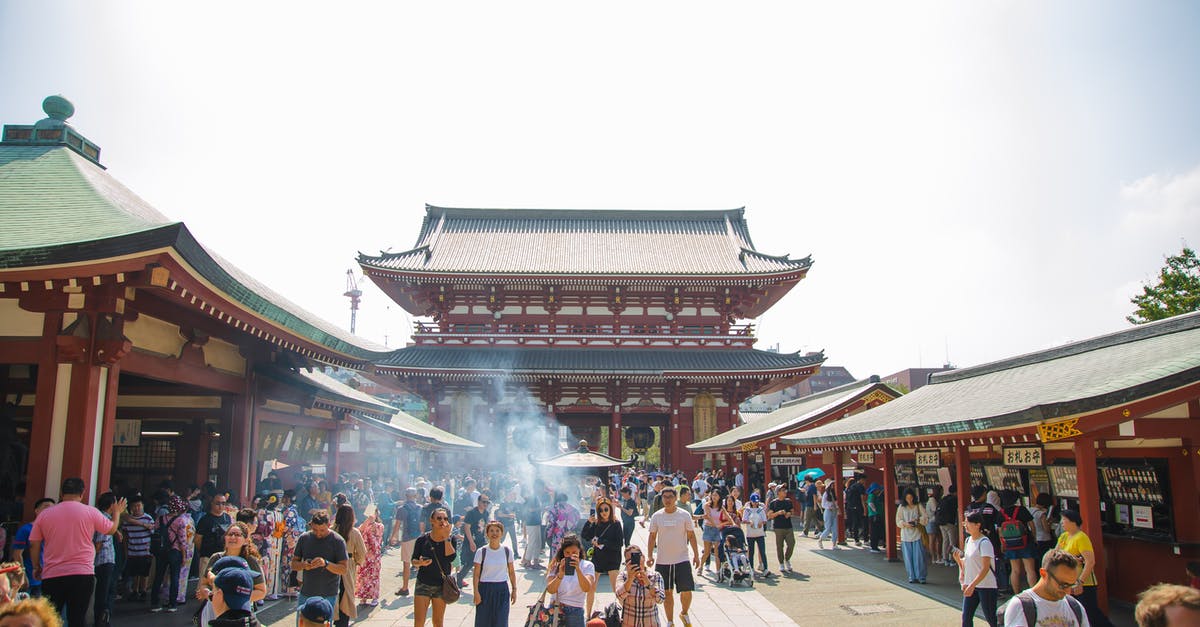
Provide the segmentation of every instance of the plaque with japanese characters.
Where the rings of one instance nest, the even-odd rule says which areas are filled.
[[[939,450],[934,449],[932,450],[917,450],[915,453],[915,466],[918,468],[935,468],[940,467],[941,463]]]
[[[1038,468],[1044,465],[1043,447],[1039,445],[1016,445],[1002,447],[1002,462],[1003,466],[1011,468]]]

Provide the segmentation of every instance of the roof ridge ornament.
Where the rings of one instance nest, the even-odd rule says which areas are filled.
[[[33,145],[66,146],[97,166],[104,168],[99,161],[100,148],[82,135],[65,121],[75,114],[75,107],[70,101],[61,95],[50,95],[43,100],[42,107],[47,116],[32,125],[5,125],[0,143],[6,145]]]

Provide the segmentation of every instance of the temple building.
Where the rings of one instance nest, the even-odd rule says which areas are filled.
[[[42,103],[48,117],[32,125],[5,125],[0,143],[0,501],[24,494],[27,519],[37,498],[58,496],[62,478],[85,478],[89,503],[109,487],[150,493],[162,480],[172,480],[180,490],[212,480],[244,503],[268,469],[334,476],[341,467],[390,476],[421,469],[426,457],[437,452],[477,449],[479,445],[440,431],[320,372],[328,366],[366,370],[391,351],[356,337],[298,307],[202,245],[182,222],[172,221],[113,177],[100,162],[100,148],[67,123],[74,106],[54,95]]]
[[[813,264],[810,258],[764,255],[752,243],[743,209],[706,211],[615,211],[462,209],[429,206],[412,249],[358,257],[365,274],[399,305],[417,318],[411,344],[376,361],[376,371],[394,374],[405,387],[430,402],[430,420],[440,428],[490,446],[480,464],[498,466],[515,454],[546,453],[585,439],[614,458],[658,447],[648,460],[662,466],[693,471],[704,465],[741,465],[740,453],[694,454],[685,447],[737,426],[739,404],[751,396],[785,388],[816,373],[824,355],[758,351],[752,323],[803,279]]]

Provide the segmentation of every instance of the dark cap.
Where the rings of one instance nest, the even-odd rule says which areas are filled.
[[[300,607],[299,611],[302,617],[306,620],[317,623],[327,623],[331,620],[333,609],[330,603],[322,597],[308,597]]]
[[[253,579],[254,573],[248,569],[231,567],[223,569],[215,578],[215,587],[222,592],[225,604],[231,609],[250,611],[251,607],[251,595],[254,586]]]

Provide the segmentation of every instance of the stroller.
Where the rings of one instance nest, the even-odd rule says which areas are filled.
[[[734,526],[722,529],[723,540],[717,549],[722,563],[717,582],[728,582],[731,587],[744,583],[750,587],[754,585],[753,573],[746,549],[746,543],[744,533],[741,528]]]

